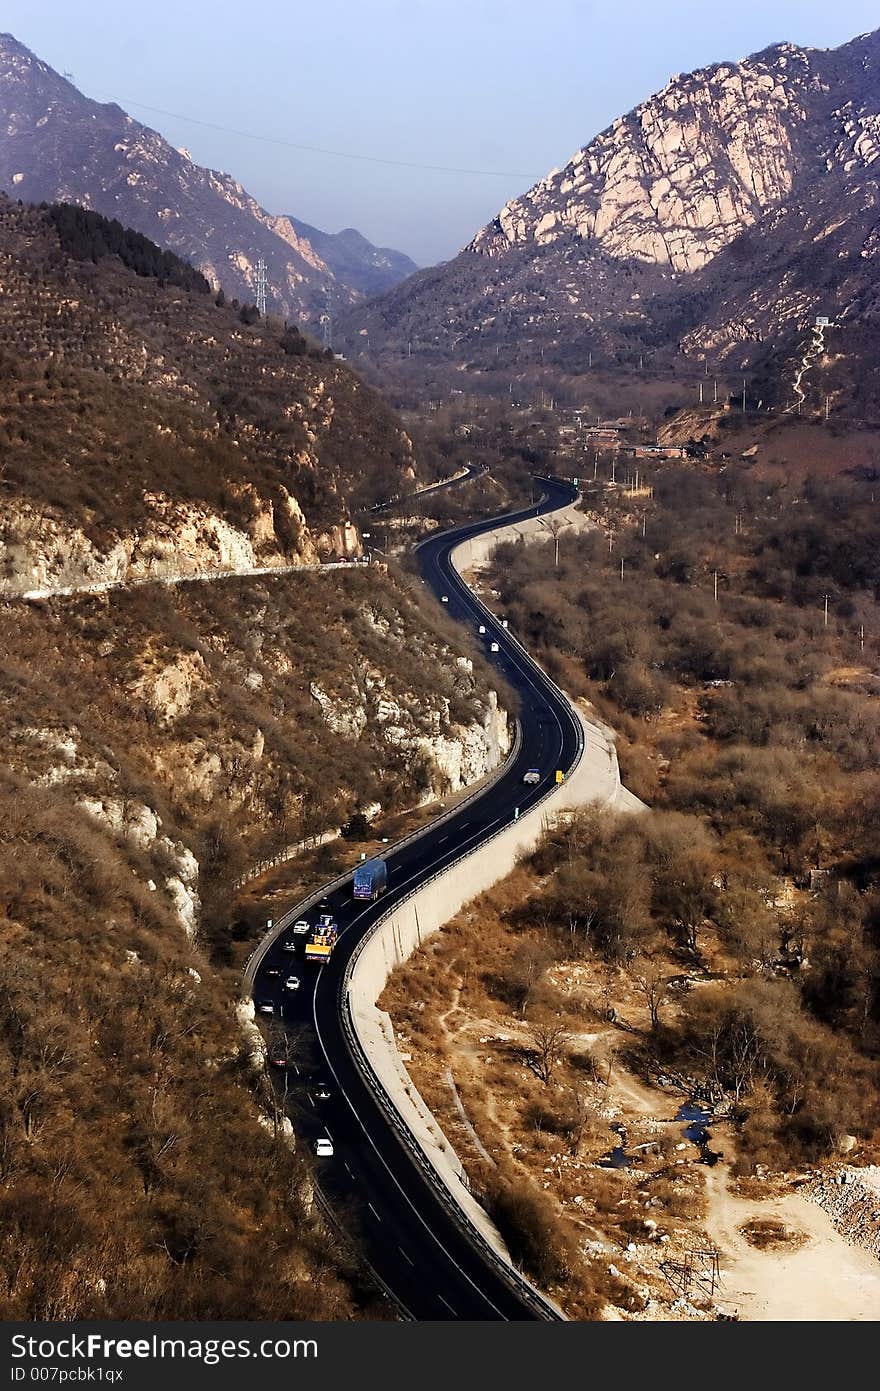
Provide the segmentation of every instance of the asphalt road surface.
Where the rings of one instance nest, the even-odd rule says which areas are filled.
[[[289,928],[270,948],[257,968],[253,994],[262,1023],[267,1029],[276,1082],[295,1127],[312,1148],[321,1135],[332,1139],[333,1157],[315,1159],[320,1190],[335,1219],[354,1239],[373,1271],[405,1316],[417,1320],[523,1320],[554,1317],[546,1305],[528,1300],[468,1230],[451,1202],[444,1199],[394,1128],[352,1054],[344,1026],[343,977],[353,951],[369,927],[421,881],[459,859],[547,793],[559,768],[568,769],[576,755],[580,731],[567,703],[500,625],[488,618],[450,565],[450,551],[459,541],[511,521],[557,510],[575,499],[572,487],[542,478],[543,500],[526,511],[457,528],[425,541],[417,550],[423,577],[451,615],[474,629],[486,624],[486,654],[521,696],[522,744],[514,764],[496,783],[418,839],[387,856],[389,889],[377,902],[354,901],[350,881],[329,895],[325,907],[339,921],[340,937],[329,961],[321,967],[305,961],[302,942]],[[540,769],[540,783],[528,787],[521,779],[528,768]],[[291,975],[300,983],[292,990],[284,984]],[[313,921],[325,905],[318,905],[307,916]]]

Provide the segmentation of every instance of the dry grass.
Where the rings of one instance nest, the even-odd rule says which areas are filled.
[[[803,1246],[809,1239],[805,1233],[790,1229],[779,1219],[769,1217],[765,1218],[756,1217],[743,1224],[738,1230],[751,1246],[763,1251],[793,1250]]]

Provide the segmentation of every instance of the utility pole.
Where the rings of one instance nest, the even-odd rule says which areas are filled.
[[[859,628],[859,639],[860,651],[864,652],[864,625],[862,624]]]
[[[828,624],[829,608],[829,594],[824,594],[824,625],[827,629]]]
[[[714,379],[713,386],[713,403],[717,405],[718,395],[718,386],[717,379]]]
[[[718,575],[717,570],[713,571],[714,589],[714,600],[717,604],[718,596]]]
[[[646,514],[643,514],[642,519],[642,537],[644,538],[646,534]]]
[[[699,403],[702,407],[703,403],[703,383],[702,378],[699,383]]]
[[[262,255],[257,261],[255,276],[255,298],[256,308],[261,318],[265,319],[267,312],[267,267]]]
[[[612,464],[611,481],[613,485],[616,481],[616,456],[612,454]]]
[[[623,582],[624,574],[624,558],[625,557],[621,556],[620,565],[620,578]]]
[[[746,382],[743,377],[742,390],[742,410],[744,414],[746,411]]]
[[[599,452],[597,448],[594,457],[594,465],[593,480],[596,481],[597,477]]]

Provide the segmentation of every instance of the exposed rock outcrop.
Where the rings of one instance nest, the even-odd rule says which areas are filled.
[[[414,342],[431,356],[494,370],[501,350],[512,372],[539,363],[581,374],[590,367],[639,363],[670,371],[682,354],[753,373],[756,401],[790,404],[791,360],[798,361],[815,316],[824,315],[847,330],[842,346],[852,359],[814,392],[813,409],[830,391],[839,410],[850,401],[859,415],[873,418],[880,396],[876,365],[880,340],[876,258],[880,237],[880,36],[877,31],[829,52],[782,43],[738,63],[723,62],[671,80],[662,90],[619,119],[524,194],[509,201],[452,261],[417,275],[370,304],[352,310],[342,324],[349,343],[369,335],[371,352],[396,357]]]

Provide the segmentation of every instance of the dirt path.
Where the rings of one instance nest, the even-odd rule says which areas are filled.
[[[723,1282],[719,1304],[737,1309],[741,1319],[752,1321],[871,1321],[880,1319],[880,1263],[866,1251],[848,1244],[835,1230],[829,1217],[816,1204],[796,1193],[762,1201],[740,1198],[730,1191],[728,1166],[720,1163],[705,1173],[709,1208],[705,1224],[709,1237],[720,1250]],[[802,1234],[807,1240],[796,1248],[760,1250],[749,1244],[739,1230],[750,1219],[779,1218],[790,1231]]]

